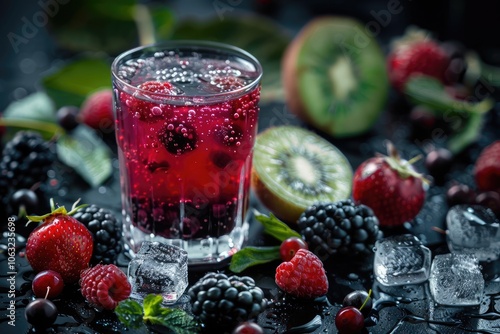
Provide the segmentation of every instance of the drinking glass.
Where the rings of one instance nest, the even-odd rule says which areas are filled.
[[[132,253],[137,252],[144,241],[158,241],[184,248],[188,253],[189,265],[221,263],[241,248],[246,238],[248,227],[246,216],[248,205],[253,146],[257,132],[258,106],[262,69],[257,59],[248,53],[236,47],[219,43],[202,41],[171,41],[134,49],[119,55],[112,64],[112,74],[116,128],[123,210],[124,238]]]

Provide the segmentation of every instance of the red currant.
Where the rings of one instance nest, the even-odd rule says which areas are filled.
[[[52,270],[46,270],[38,273],[33,280],[32,285],[32,289],[36,297],[43,298],[47,295],[47,298],[54,298],[58,296],[62,292],[64,285],[63,280],[60,274]]]
[[[291,237],[283,241],[280,247],[280,255],[282,260],[285,261],[290,261],[294,256],[296,252],[300,249],[308,249],[307,243],[302,239],[297,237]]]
[[[240,324],[233,330],[232,334],[263,334],[264,332],[261,326],[253,322],[244,322]]]
[[[343,334],[358,334],[363,330],[364,326],[364,318],[361,312],[356,308],[352,306],[347,306],[340,309],[336,315],[335,324],[339,332]]]

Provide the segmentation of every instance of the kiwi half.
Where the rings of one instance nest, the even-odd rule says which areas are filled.
[[[286,49],[282,65],[282,77],[288,106],[292,112],[311,125],[334,137],[348,137],[362,134],[371,128],[383,109],[388,95],[389,87],[385,59],[379,44],[369,31],[357,21],[352,18],[327,16],[315,19],[304,27]]]
[[[333,201],[346,199],[350,196],[353,176],[352,168],[345,156],[332,144],[318,135],[308,130],[293,126],[277,126],[266,130],[257,136],[254,150],[252,174],[252,187],[262,203],[280,219],[289,223],[296,222],[302,212],[313,203],[320,201]]]

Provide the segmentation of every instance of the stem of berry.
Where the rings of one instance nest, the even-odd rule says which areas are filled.
[[[48,296],[50,291],[50,286],[47,286],[47,291],[45,296],[44,299],[47,299]]]
[[[370,298],[371,298],[372,290],[370,289],[368,293],[368,295],[365,299],[363,303],[359,309],[361,311],[364,307]]]

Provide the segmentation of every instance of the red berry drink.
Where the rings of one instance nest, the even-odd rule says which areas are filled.
[[[118,57],[113,64],[113,76],[117,138],[122,192],[125,238],[134,253],[139,250],[142,241],[158,240],[185,248],[188,252],[190,264],[203,264],[220,262],[241,248],[247,226],[245,219],[247,207],[253,145],[257,131],[258,103],[260,91],[259,83],[262,71],[258,61],[246,52],[224,44],[185,41],[134,49]]]

